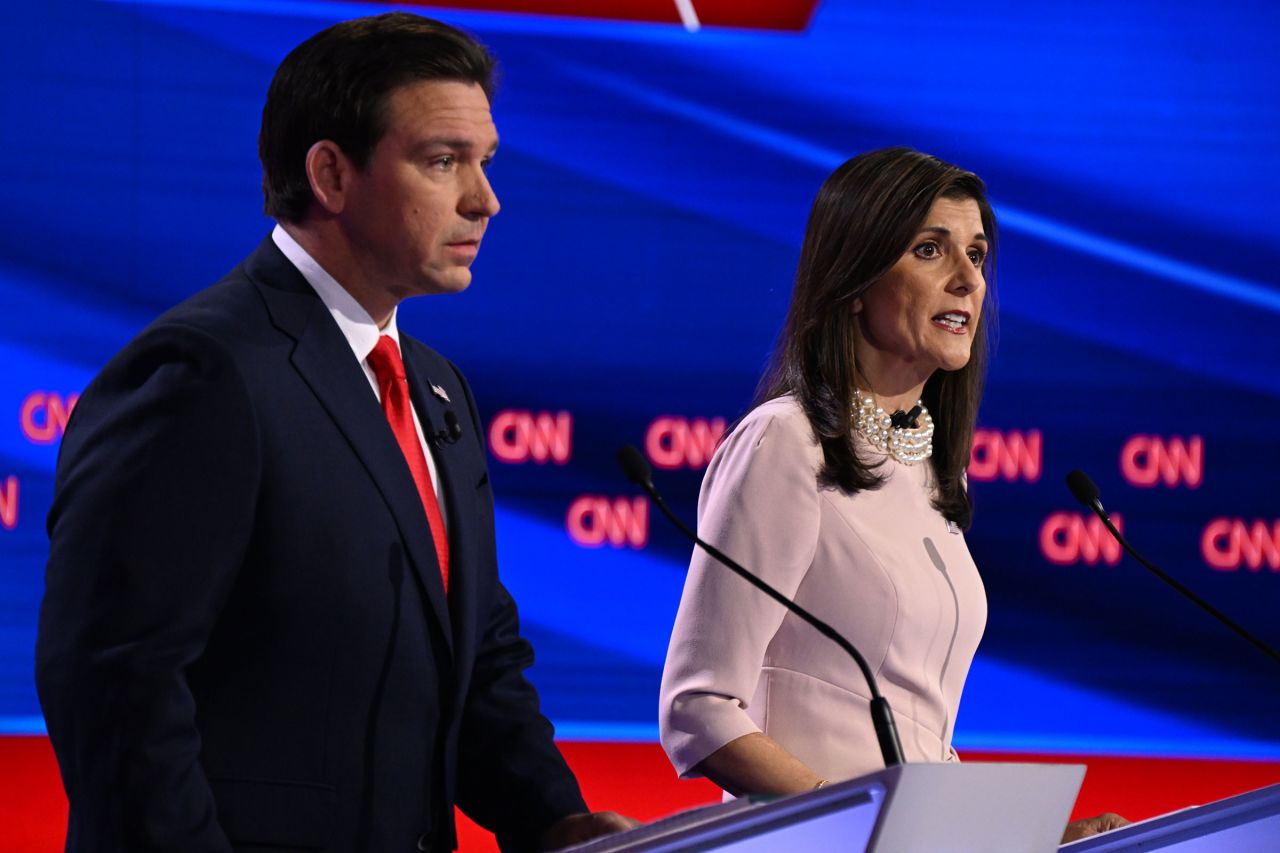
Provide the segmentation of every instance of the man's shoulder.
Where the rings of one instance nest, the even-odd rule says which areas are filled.
[[[146,331],[173,326],[185,326],[218,339],[230,339],[254,325],[254,319],[265,314],[262,299],[249,279],[238,272],[238,268],[218,282],[194,294],[166,311],[150,323]]]
[[[262,289],[264,284],[253,275],[252,261],[262,252],[260,248],[212,285],[192,295],[155,318],[105,364],[98,377],[134,377],[165,364],[177,362],[202,365],[202,369],[239,364],[242,371],[254,363],[262,364],[264,355],[276,344],[287,348],[288,341],[275,326]]]
[[[269,238],[215,283],[194,294],[165,312],[151,323],[149,328],[170,325],[182,325],[203,331],[215,338],[230,340],[270,320],[265,289],[276,288],[286,295],[305,298],[315,296],[308,289],[299,287],[291,278],[302,279]]]

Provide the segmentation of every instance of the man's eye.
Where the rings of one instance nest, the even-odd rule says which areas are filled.
[[[445,169],[451,168],[456,163],[456,158],[451,155],[446,155],[437,158],[432,161],[432,165],[438,168]]]
[[[931,259],[936,257],[940,254],[940,250],[937,244],[932,241],[927,241],[915,247],[914,252],[915,256],[925,259]]]

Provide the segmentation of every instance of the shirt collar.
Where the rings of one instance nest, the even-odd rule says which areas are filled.
[[[370,316],[348,291],[313,258],[284,228],[277,224],[271,234],[274,243],[303,276],[322,301],[342,332],[357,359],[363,363],[376,344],[380,335],[390,335],[400,345],[397,324],[397,309],[393,309],[391,316],[385,328],[380,329]]]

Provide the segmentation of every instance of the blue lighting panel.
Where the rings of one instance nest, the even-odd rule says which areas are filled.
[[[658,682],[689,549],[616,474],[612,452],[626,441],[647,447],[674,507],[692,520],[702,468],[720,428],[743,411],[781,323],[809,205],[825,174],[855,152],[910,144],[976,171],[986,179],[1001,221],[1001,332],[970,476],[978,511],[969,542],[988,587],[991,617],[957,725],[957,745],[970,748],[1280,758],[1274,666],[1113,551],[1060,485],[1067,470],[1088,469],[1129,536],[1157,563],[1273,644],[1280,644],[1280,508],[1274,496],[1280,411],[1280,243],[1273,210],[1280,195],[1280,67],[1273,58],[1280,8],[1269,2],[1180,2],[903,4],[876,0],[823,0],[802,33],[438,10],[494,48],[505,71],[494,113],[504,142],[491,174],[502,204],[465,295],[406,302],[400,324],[457,361],[472,379],[490,435],[502,565],[539,656],[532,674],[562,735],[590,739],[655,738]],[[42,730],[31,672],[57,437],[76,396],[96,370],[151,317],[220,277],[270,229],[261,212],[255,135],[272,69],[294,44],[332,21],[385,8],[374,3],[62,0],[9,6],[0,98],[0,307],[0,734]]]

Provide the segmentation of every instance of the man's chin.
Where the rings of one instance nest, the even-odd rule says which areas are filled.
[[[472,275],[469,268],[459,268],[448,271],[445,275],[433,275],[425,277],[418,291],[420,295],[428,295],[461,293],[469,287],[472,281]]]

